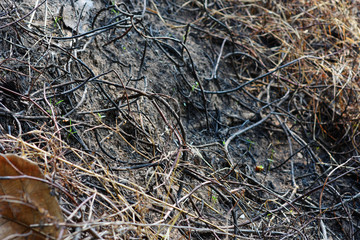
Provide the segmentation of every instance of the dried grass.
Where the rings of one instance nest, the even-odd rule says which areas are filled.
[[[129,7],[123,4],[95,9],[92,18],[92,30],[81,35],[66,36],[70,31],[51,9],[50,1],[36,7],[8,0],[0,4],[0,43],[3,49],[0,56],[0,151],[15,153],[38,162],[49,181],[53,182],[66,220],[63,224],[68,230],[63,239],[356,239],[360,237],[359,216],[359,91],[359,4],[355,1],[255,1],[149,1],[144,20],[141,15],[144,6],[142,0]],[[199,60],[201,51],[206,50],[212,65]],[[159,75],[169,79],[160,86],[153,83]],[[105,67],[110,59],[118,65],[120,70]],[[135,74],[126,68],[129,62],[140,71]],[[167,71],[171,71],[178,82],[172,85]],[[253,170],[263,162],[264,172],[258,174]],[[123,50],[120,61],[116,57],[117,49]],[[270,141],[266,147],[263,143],[262,134]],[[147,23],[161,26],[154,30]],[[93,56],[102,53],[103,60]],[[158,64],[146,66],[146,61]],[[251,135],[258,140],[252,143]]]

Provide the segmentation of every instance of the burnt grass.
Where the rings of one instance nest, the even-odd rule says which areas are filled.
[[[359,77],[360,5],[355,1],[234,1],[69,1],[4,0],[0,5],[0,153],[16,153],[37,162],[53,186],[66,220],[61,226],[64,230],[59,238],[70,239],[360,239],[359,128]]]

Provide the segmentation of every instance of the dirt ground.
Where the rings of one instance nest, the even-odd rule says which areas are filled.
[[[360,239],[359,129],[359,76],[360,6],[357,1],[277,1],[273,0],[185,1],[136,1],[54,0],[50,1],[24,0],[0,0],[0,149],[2,153],[16,153],[37,162],[53,186],[67,222],[57,224],[64,230],[59,238],[70,239]]]

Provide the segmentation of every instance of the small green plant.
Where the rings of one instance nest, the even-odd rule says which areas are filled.
[[[120,13],[117,11],[113,8],[112,7],[111,12],[116,15]]]
[[[56,18],[55,16],[54,23],[54,28],[56,28],[59,24],[60,20],[61,22],[62,17],[57,16]]]
[[[70,125],[69,131],[68,138],[72,135],[78,132],[76,130],[75,131],[72,125],[71,118],[69,121],[69,127]]]
[[[192,87],[192,91],[196,90],[194,89],[196,88],[200,85],[198,84],[200,83],[196,82],[195,83]]]
[[[270,170],[271,166],[274,161],[273,159],[268,158],[267,161],[269,162],[268,166],[267,170],[268,168],[268,172]]]
[[[54,104],[57,105],[63,102],[65,100],[61,100],[56,103]]]
[[[272,149],[271,150],[270,158],[267,160],[269,160],[273,161],[275,153],[275,151],[276,150]]]
[[[51,108],[48,110],[45,111],[48,112],[51,116],[52,113]],[[49,102],[50,105],[52,105],[52,99],[50,99]]]
[[[99,118],[100,119],[105,118],[105,115],[100,115],[102,114],[98,113],[97,114]]]
[[[271,166],[271,165],[274,161],[274,157],[275,151],[274,149],[271,149],[271,153],[270,158],[267,159],[268,163],[269,161],[268,168],[268,172],[270,170]]]
[[[112,7],[111,12],[116,15],[120,14],[121,13],[114,8],[113,9]],[[116,5],[115,1],[112,1],[112,4],[115,8]]]
[[[217,198],[213,193],[212,197],[212,201],[215,205],[218,201],[218,199]]]
[[[246,142],[249,143],[249,150],[248,148],[249,152],[251,150],[251,146],[256,144],[254,143],[256,142],[254,142],[249,139],[247,139]]]
[[[54,104],[54,106],[58,105],[64,101],[65,100],[61,100],[57,102]],[[52,113],[51,109],[47,110],[46,110],[51,116]],[[49,100],[50,105],[52,105],[52,99]]]
[[[65,100],[62,100],[58,101],[58,102],[53,105],[56,106],[63,102]],[[47,110],[46,110],[51,116],[52,112],[51,109]],[[50,105],[52,105],[52,101],[51,97],[49,101]]]

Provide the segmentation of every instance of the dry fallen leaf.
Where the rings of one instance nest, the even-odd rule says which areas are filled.
[[[25,239],[29,240],[58,239],[60,229],[55,223],[63,222],[63,218],[61,210],[55,197],[51,196],[48,184],[43,181],[44,177],[36,163],[26,159],[10,154],[0,154],[0,239]]]

